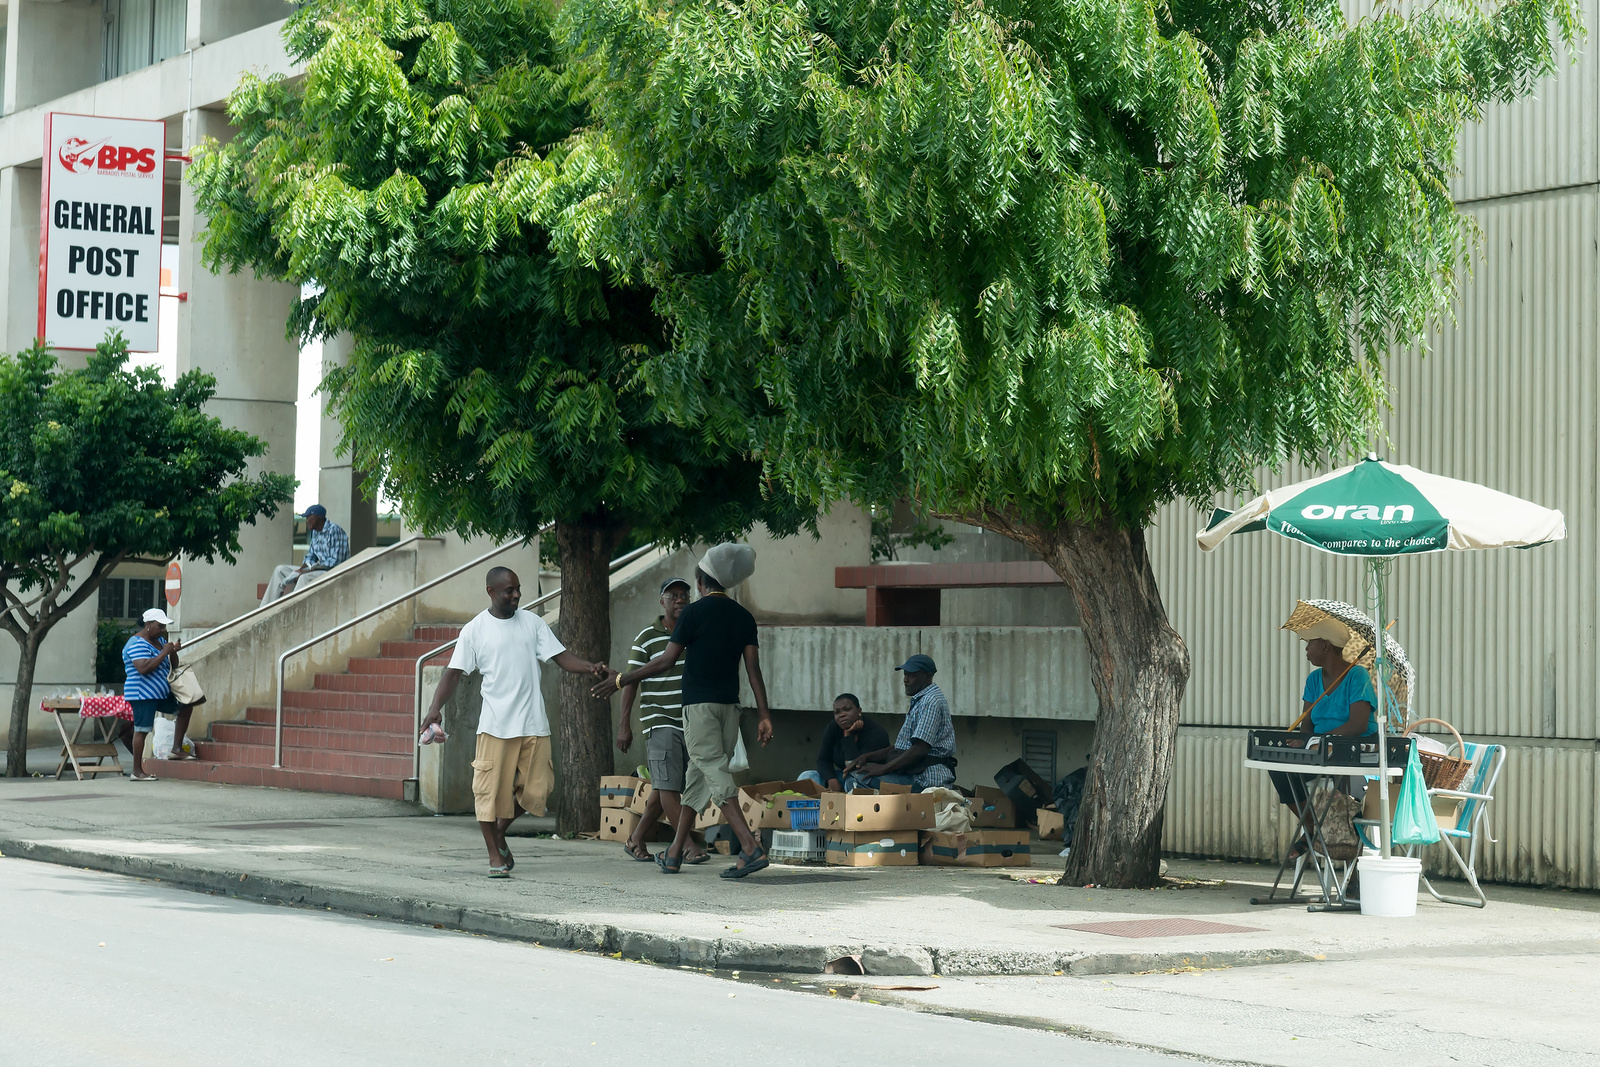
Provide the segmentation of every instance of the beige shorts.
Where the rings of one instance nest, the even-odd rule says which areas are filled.
[[[700,703],[683,706],[684,737],[689,763],[681,796],[682,803],[695,811],[703,811],[710,804],[722,805],[737,795],[738,790],[729,766],[739,738],[740,710],[737,704]]]
[[[515,814],[514,799],[529,813],[542,817],[554,783],[550,738],[534,736],[507,739],[481,733],[477,735],[472,784],[476,818],[481,822],[512,818]]]

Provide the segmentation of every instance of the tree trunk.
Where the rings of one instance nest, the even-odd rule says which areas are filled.
[[[1083,796],[1062,885],[1143,888],[1158,884],[1164,806],[1171,772],[1180,705],[1191,666],[1186,645],[1169,623],[1152,570],[1142,529],[1123,530],[1109,520],[1044,527],[1007,523],[1003,517],[986,516],[991,527],[1031,546],[1058,573],[1074,594],[1091,660],[1091,676],[1098,698],[1098,714]]]
[[[600,775],[611,773],[611,701],[590,696],[595,677],[563,672],[560,681],[560,709],[558,731],[561,765],[560,785],[555,805],[558,833],[596,832],[599,828],[598,788]],[[556,534],[561,572],[559,635],[562,643],[578,657],[594,662],[607,662],[611,653],[609,562],[622,531],[599,522],[557,523]]]
[[[19,657],[12,709],[10,719],[7,752],[7,777],[26,777],[28,773],[26,763],[28,725],[31,706],[31,693],[39,645],[39,638],[30,633],[25,641],[19,643]]]

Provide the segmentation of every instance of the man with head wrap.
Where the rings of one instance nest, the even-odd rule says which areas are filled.
[[[747,579],[754,570],[755,552],[748,546],[726,542],[707,551],[694,573],[701,599],[685,608],[664,651],[647,664],[626,674],[616,674],[593,689],[596,697],[607,697],[619,689],[669,670],[687,653],[682,689],[684,737],[690,759],[681,801],[688,810],[699,811],[710,805],[720,806],[741,847],[740,861],[723,872],[723,878],[742,878],[769,865],[766,852],[750,830],[735,800],[738,792],[729,767],[739,738],[739,663],[743,662],[755,699],[759,718],[757,738],[764,746],[772,737],[772,724],[760,665],[756,623],[750,612],[729,597],[727,591]],[[672,844],[655,858],[663,873],[679,874],[692,820],[680,819]]]

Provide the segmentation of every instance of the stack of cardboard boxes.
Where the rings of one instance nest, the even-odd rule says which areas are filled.
[[[979,785],[971,799],[972,829],[966,833],[924,832],[921,836],[921,862],[926,865],[991,867],[1029,866],[1031,862],[1031,833],[1026,826],[1019,827],[1016,806],[1000,789]]]

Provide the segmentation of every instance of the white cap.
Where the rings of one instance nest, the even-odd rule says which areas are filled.
[[[714,579],[725,589],[730,589],[749,578],[755,568],[756,553],[750,546],[726,541],[709,549],[698,564],[699,568]]]
[[[152,608],[145,611],[142,616],[142,620],[145,624],[153,621],[158,622],[164,625],[172,625],[173,621],[164,611],[158,608]]]

